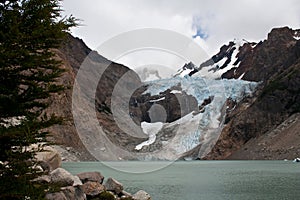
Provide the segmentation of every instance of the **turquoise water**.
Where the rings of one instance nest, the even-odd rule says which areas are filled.
[[[63,163],[63,167],[74,174],[86,171],[99,171],[106,177],[113,177],[122,183],[127,191],[133,193],[141,189],[145,190],[151,195],[153,200],[222,200],[226,199],[231,200],[263,200],[267,199],[278,200],[296,200],[300,199],[300,164],[289,161],[286,162],[282,161],[207,161],[175,162],[162,169],[147,173],[139,173],[137,174],[122,172],[134,169],[141,171],[142,169],[164,164],[164,162],[142,162],[131,161],[127,162],[105,162],[104,164],[100,162],[91,162]],[[111,167],[119,169],[121,170],[112,169]]]

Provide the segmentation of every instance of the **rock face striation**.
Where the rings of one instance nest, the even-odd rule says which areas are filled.
[[[67,152],[64,160],[68,160],[68,152],[73,154],[79,160],[95,160],[94,156],[92,156],[84,143],[83,139],[79,136],[75,126],[72,113],[73,109],[85,110],[84,106],[78,105],[72,106],[72,99],[73,87],[76,76],[83,62],[87,60],[96,69],[104,70],[101,76],[98,74],[91,72],[92,75],[81,81],[87,81],[81,89],[82,96],[89,93],[90,89],[88,87],[89,83],[88,81],[99,78],[98,85],[95,94],[95,98],[89,97],[90,101],[94,101],[96,110],[97,119],[105,132],[109,133],[107,135],[112,142],[119,146],[127,148],[134,148],[134,143],[138,144],[141,141],[126,134],[117,126],[111,113],[111,98],[115,85],[124,74],[130,74],[131,80],[136,86],[141,83],[138,75],[128,68],[122,65],[110,61],[88,48],[82,40],[69,35],[68,36],[60,48],[52,50],[56,53],[58,61],[59,60],[63,62],[61,67],[65,69],[65,73],[57,80],[57,82],[67,87],[64,92],[52,95],[51,100],[52,104],[45,112],[49,114],[55,114],[66,119],[64,125],[58,125],[51,128],[51,132],[53,133],[51,140],[63,147],[68,147],[60,152]],[[124,87],[128,87],[129,84],[124,84]],[[85,125],[89,126],[89,122]]]

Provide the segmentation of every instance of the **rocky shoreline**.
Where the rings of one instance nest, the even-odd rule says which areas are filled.
[[[151,196],[146,192],[142,190],[138,191],[134,194],[129,194],[131,193],[125,191],[122,183],[118,182],[116,179],[109,177],[107,179],[99,172],[85,172],[73,175],[69,172],[61,167],[62,156],[56,149],[55,147],[47,146],[44,152],[39,152],[36,157],[38,162],[41,163],[38,167],[46,173],[46,174],[39,177],[33,180],[34,183],[51,185],[52,187],[55,186],[55,191],[49,191],[46,195],[46,200],[151,200]]]

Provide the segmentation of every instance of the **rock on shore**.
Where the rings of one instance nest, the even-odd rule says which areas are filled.
[[[104,184],[104,177],[98,172],[86,172],[75,175],[73,175],[64,169],[62,168],[57,168],[49,173],[48,175],[44,175],[34,180],[32,180],[41,184],[50,184],[55,185],[60,187],[60,191],[49,193],[45,196],[47,200],[97,200],[95,199],[108,200],[152,200],[149,194],[142,190],[133,195],[123,190],[123,184],[112,178],[108,178]]]
[[[53,148],[49,146],[45,146],[44,149],[45,151],[40,153],[36,155],[36,160],[39,164],[37,167],[45,173],[47,173],[31,181],[40,184],[46,184],[56,188],[55,191],[57,192],[48,192],[45,197],[48,200],[152,200],[149,194],[142,190],[133,195],[128,192],[124,191],[123,184],[115,179],[110,177],[105,180],[104,176],[99,172],[85,172],[73,175],[69,172],[61,167],[61,157],[60,153]]]

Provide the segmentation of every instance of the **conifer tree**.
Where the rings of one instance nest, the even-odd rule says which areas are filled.
[[[60,76],[63,71],[60,67],[60,62],[54,59],[53,48],[57,48],[60,44],[69,28],[76,25],[76,21],[73,16],[61,18],[60,0],[0,0],[0,199],[43,199],[44,195],[44,188],[33,184],[31,180],[39,175],[35,168],[34,154],[39,150],[29,148],[31,144],[40,144],[45,143],[47,133],[46,128],[61,122],[60,118],[56,116],[48,116],[42,113],[49,104],[48,98],[51,94],[63,90],[63,86],[57,84],[55,80]]]

